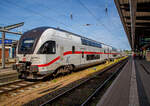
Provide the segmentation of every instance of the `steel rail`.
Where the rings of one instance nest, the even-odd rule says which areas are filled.
[[[11,74],[13,75],[9,75],[4,77],[0,77],[0,82],[4,80],[8,80],[7,79],[9,80],[10,78],[14,78],[18,77],[18,74]]]
[[[84,106],[89,103],[90,100],[99,92],[104,88],[104,86],[108,84],[114,77],[115,76],[119,73],[126,64],[128,62],[126,62],[120,66],[117,70],[117,71],[107,78],[107,80],[106,80],[101,84],[100,85],[87,99],[80,105],[83,106]]]
[[[0,86],[0,94],[8,93],[9,92],[17,90],[23,88],[33,85],[38,84],[36,83],[40,83],[40,81],[34,82],[29,82],[22,80],[19,80],[9,83],[1,85]],[[15,87],[12,87],[13,86]]]
[[[67,93],[75,89],[85,83],[95,77],[93,76],[94,77],[90,77],[85,80],[84,81],[69,89],[65,91],[51,99],[47,101],[40,105],[41,106],[45,106],[50,103],[51,103],[57,99],[61,97]],[[120,64],[125,61],[128,59],[126,59],[121,61],[120,61],[106,68],[102,71],[96,74],[98,75],[102,74],[109,70],[113,68],[119,64]]]

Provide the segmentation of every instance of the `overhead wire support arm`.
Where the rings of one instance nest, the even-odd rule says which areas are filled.
[[[12,32],[3,28],[4,29],[0,29],[0,32],[4,32],[14,34],[18,35],[22,35],[22,33],[20,32]]]
[[[8,30],[10,30],[24,25],[24,22],[22,22],[20,23],[11,25],[3,27],[0,27],[0,32],[2,32],[2,68],[5,68],[5,33],[9,33],[18,35],[22,35],[22,33],[20,32],[12,32]]]
[[[5,26],[4,29],[9,30],[19,27],[24,25],[24,22],[20,22],[22,23],[19,23],[11,25]]]

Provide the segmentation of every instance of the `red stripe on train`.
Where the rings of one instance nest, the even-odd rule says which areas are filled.
[[[110,53],[96,52],[91,52],[83,51],[85,52],[80,51],[76,51],[73,53],[71,52],[73,51],[66,51],[68,52],[64,52],[63,55],[65,56],[70,54],[83,54],[81,53],[88,54],[114,54],[115,55],[120,53]],[[61,58],[60,57],[59,55],[58,57],[57,57],[48,63],[45,64],[37,65],[39,67],[44,67],[48,66],[52,64]]]
[[[58,57],[46,64],[36,65],[39,67],[45,67],[52,64],[53,63],[60,59],[60,56],[58,56]]]

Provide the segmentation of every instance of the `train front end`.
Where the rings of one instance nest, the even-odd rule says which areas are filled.
[[[43,57],[40,56],[35,53],[35,50],[37,46],[39,40],[42,34],[45,30],[47,28],[37,28],[32,30],[31,30],[24,33],[20,39],[17,47],[17,52],[16,56],[17,60],[16,64],[13,65],[13,69],[17,70],[17,71],[19,74],[19,78],[22,79],[41,79],[43,78],[39,72],[40,71],[38,67],[39,66],[34,64],[40,64],[42,60]]]

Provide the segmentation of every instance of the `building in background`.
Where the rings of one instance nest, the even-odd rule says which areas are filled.
[[[7,59],[11,58],[15,58],[16,56],[16,50],[17,40],[5,39],[5,58]],[[0,38],[0,61],[2,57],[2,46],[1,43],[2,45],[2,40]]]

